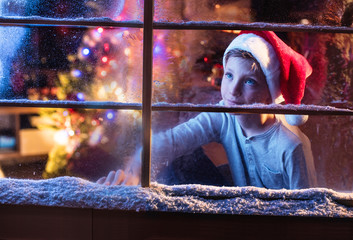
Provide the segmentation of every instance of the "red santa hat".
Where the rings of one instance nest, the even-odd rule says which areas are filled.
[[[312,73],[312,69],[305,57],[295,51],[286,44],[272,31],[241,31],[239,35],[232,41],[224,53],[223,64],[225,67],[225,55],[232,49],[238,49],[251,53],[258,62],[266,78],[273,103],[280,103],[284,101],[288,104],[300,104],[304,95],[306,78]],[[307,120],[307,116],[297,115],[286,115],[287,122],[292,125],[301,125]]]

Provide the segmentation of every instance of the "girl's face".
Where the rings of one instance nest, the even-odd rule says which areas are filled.
[[[253,69],[254,62],[250,59],[246,59],[238,57],[230,57],[227,62],[224,71],[221,88],[221,94],[225,104],[225,106],[231,106],[247,104],[260,103],[268,104],[272,103],[272,100],[265,77],[262,71]]]

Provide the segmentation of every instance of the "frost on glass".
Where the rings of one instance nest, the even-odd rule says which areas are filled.
[[[161,0],[155,0],[155,21],[168,22],[177,22],[179,23],[191,21],[217,21],[237,23],[265,22],[272,23],[278,23],[324,25],[343,26],[352,26],[352,3],[349,1],[333,0],[314,0],[306,1],[284,0],[192,0],[171,0],[167,1]]]
[[[194,117],[200,113],[174,112],[154,112],[153,119],[152,158],[152,178],[160,183],[171,185],[178,184],[201,184],[221,186],[233,186],[233,181],[227,156],[223,147],[220,143],[212,142],[200,146],[196,146],[191,149],[183,144],[187,139],[176,143],[177,136],[159,141],[161,132],[165,136],[169,136],[170,130]],[[309,138],[314,163],[317,181],[317,187],[329,188],[339,191],[352,191],[353,187],[353,164],[351,160],[353,156],[353,151],[351,147],[353,139],[353,124],[352,117],[348,116],[330,116],[326,115],[318,116],[311,115],[306,123],[298,128]],[[191,131],[187,126],[174,132],[182,131]],[[184,152],[179,151],[181,148],[188,149]],[[265,159],[257,159],[256,161],[265,161]],[[167,153],[164,149],[168,149]],[[165,123],[168,122],[169,126]]]
[[[45,179],[62,176],[71,176],[80,177],[94,182],[99,178],[108,174],[110,170],[124,169],[130,158],[141,143],[141,112],[130,110],[115,110],[111,109],[103,110],[61,109],[34,109],[19,108],[7,110],[13,113],[8,115],[4,113],[0,116],[3,121],[0,127],[0,172],[2,177],[30,179]],[[18,116],[19,121],[12,123],[8,121]]]
[[[143,0],[85,0],[73,1],[63,0],[59,1],[51,0],[0,0],[0,15],[3,17],[39,17],[44,18],[67,19],[90,19],[94,18],[104,20],[108,18],[115,21],[130,20],[142,20],[143,16]]]
[[[66,101],[91,101],[136,102],[141,102],[142,68],[142,33],[140,29],[120,28],[107,28],[39,27],[24,28],[20,27],[0,27],[0,32],[4,33],[2,48],[4,53],[1,57],[2,84],[0,94],[1,99],[55,100]]]

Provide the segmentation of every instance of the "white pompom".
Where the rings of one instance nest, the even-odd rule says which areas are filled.
[[[309,117],[308,115],[285,115],[285,116],[287,123],[293,126],[299,126],[305,124]]]

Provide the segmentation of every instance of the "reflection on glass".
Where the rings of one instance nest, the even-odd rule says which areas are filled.
[[[4,177],[38,179],[43,179],[61,176],[76,176],[93,181],[113,170],[125,167],[129,158],[141,144],[141,112],[129,110],[112,110],[52,109],[9,108],[5,111],[11,112],[13,116],[18,116],[21,121],[16,122],[17,126],[13,126],[11,136],[19,143],[18,148],[11,151],[0,151],[0,169]],[[6,135],[4,122],[1,129],[2,137]]]
[[[29,28],[15,27],[0,27],[0,32],[7,40],[3,42],[2,48],[6,54],[1,55],[2,84],[0,90],[1,99],[57,100],[94,101],[141,102],[142,58],[142,33],[140,29],[118,28],[104,28],[100,27],[92,29],[65,27],[33,27]]]
[[[287,0],[280,1],[276,0],[193,0],[171,0],[167,1],[161,0],[155,0],[155,21],[164,21],[182,23],[188,21],[218,21],[238,23],[264,22],[275,23],[287,23],[321,25],[348,26],[352,26],[352,5],[344,1],[340,1],[314,0],[302,2]]]
[[[73,1],[38,0],[31,1],[27,0],[22,1],[10,0],[3,0],[0,5],[0,15],[3,17],[10,17],[14,16],[18,17],[35,16],[46,18],[63,19],[88,19],[92,18],[106,20],[103,18],[109,18],[116,21],[129,20],[142,20],[143,16],[143,1],[137,0],[105,0],[95,1],[89,0]]]
[[[280,157],[283,161],[280,168],[276,169],[275,163],[283,146],[287,140],[284,134],[274,142],[276,134],[273,133],[273,128],[264,134],[247,137],[243,136],[243,131],[234,123],[234,129],[230,130],[231,122],[216,129],[202,122],[206,115],[219,115],[215,117],[209,117],[215,125],[215,118],[223,119],[227,118],[224,113],[201,113],[195,117],[182,112],[177,113],[155,112],[153,116],[154,124],[153,128],[152,157],[152,168],[153,176],[158,182],[166,184],[203,184],[223,186],[239,186],[239,176],[244,177],[244,184],[270,188],[282,187],[276,185],[290,181],[295,182],[295,171],[288,171],[291,167],[285,154]],[[309,116],[309,120],[303,125],[297,128],[286,124],[284,119],[278,116],[285,126],[286,131],[291,131],[294,136],[299,136],[312,152],[313,163],[303,162],[302,158],[294,157],[292,162],[292,170],[301,165],[305,169],[310,168],[309,164],[313,164],[317,180],[317,187],[330,188],[339,191],[351,191],[353,187],[352,183],[353,169],[352,156],[353,152],[351,148],[353,137],[352,126],[352,117],[338,116]],[[306,178],[306,172],[301,172],[297,169],[301,173],[296,176]],[[288,145],[284,152],[288,154],[292,146]],[[169,127],[165,125],[159,126],[166,120],[170,123]],[[243,159],[241,163],[237,165],[237,158]],[[261,148],[266,148],[269,152],[262,152]],[[262,143],[263,138],[271,137]],[[257,184],[255,179],[261,179]],[[215,132],[221,136],[214,136]],[[275,154],[271,158],[271,152]],[[229,137],[234,134],[234,138]],[[261,145],[255,147],[257,143]],[[235,155],[236,151],[240,155]]]

